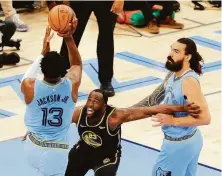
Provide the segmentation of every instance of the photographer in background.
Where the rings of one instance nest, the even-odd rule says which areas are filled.
[[[4,21],[0,20],[0,51],[3,51],[3,47],[5,46],[12,47],[17,47],[15,48],[19,49],[21,40],[11,40],[11,38],[14,34],[16,30],[16,27],[14,23],[10,21]],[[18,54],[14,52],[13,52],[9,54],[4,53],[0,54],[0,68],[4,65],[9,65],[18,63],[20,60],[20,58]]]

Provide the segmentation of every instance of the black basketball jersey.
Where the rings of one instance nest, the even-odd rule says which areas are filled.
[[[121,147],[121,127],[119,126],[116,130],[112,131],[111,132],[108,126],[108,119],[110,116],[115,110],[115,108],[108,106],[107,105],[106,111],[104,115],[98,124],[92,126],[87,123],[87,108],[84,106],[81,111],[77,125],[78,131],[80,137],[80,141],[79,142],[81,147],[86,148],[88,154],[92,156],[100,157],[104,157],[111,156],[117,153],[121,154],[120,153]]]

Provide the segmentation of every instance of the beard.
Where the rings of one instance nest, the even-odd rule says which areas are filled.
[[[168,69],[168,70],[173,72],[177,72],[181,70],[183,66],[183,60],[182,60],[175,62],[174,61],[171,56],[168,56],[167,59],[167,61],[165,65],[166,69]]]

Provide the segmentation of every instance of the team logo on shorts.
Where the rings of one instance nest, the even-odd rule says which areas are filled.
[[[163,170],[159,167],[156,172],[156,176],[172,176],[171,173],[171,171],[165,171]]]
[[[82,135],[82,137],[86,144],[87,144],[95,148],[100,147],[102,145],[102,141],[101,137],[95,134],[94,132],[90,131],[85,131]]]

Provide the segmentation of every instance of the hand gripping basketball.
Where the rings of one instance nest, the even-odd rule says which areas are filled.
[[[59,33],[58,31],[57,35],[61,37],[66,38],[72,36],[72,35],[75,31],[78,21],[76,17],[74,17],[74,18],[69,24],[68,29],[66,33]]]

